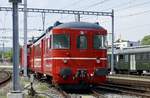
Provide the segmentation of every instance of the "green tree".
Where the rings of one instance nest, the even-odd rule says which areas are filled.
[[[150,35],[147,35],[146,37],[145,35],[141,42],[142,45],[150,45]]]
[[[6,58],[10,60],[11,60],[13,53],[12,55],[12,51],[8,51],[4,53],[4,58]]]

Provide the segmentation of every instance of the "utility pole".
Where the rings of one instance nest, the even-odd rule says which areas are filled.
[[[110,74],[114,74],[115,73],[114,70],[114,10],[112,10],[112,46],[111,51],[112,49],[111,60],[111,70]]]
[[[12,79],[13,85],[12,84],[13,88],[12,86],[12,92],[7,94],[7,97],[10,98],[23,98],[23,92],[22,94],[19,86],[19,74],[18,70],[19,62],[19,48],[18,33],[18,3],[22,1],[20,0],[9,0],[9,2],[12,2],[13,10],[13,75]]]
[[[43,27],[43,31],[45,31],[45,13],[42,13],[42,21]]]
[[[24,76],[27,77],[27,0],[24,0]]]

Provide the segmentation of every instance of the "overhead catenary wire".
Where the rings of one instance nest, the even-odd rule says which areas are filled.
[[[70,7],[75,6],[81,2],[86,1],[84,0],[78,0],[74,2],[63,7],[61,9],[69,8]]]
[[[93,3],[89,5],[87,5],[84,7],[82,7],[83,11],[85,9],[89,9],[97,6],[105,3],[109,1],[112,1],[110,0],[104,0],[96,2],[93,4]]]
[[[116,5],[112,7],[110,7],[106,9],[100,10],[103,11],[104,11],[117,8],[120,7],[125,6],[131,3],[131,1],[129,1],[128,2],[122,3],[118,5]],[[86,7],[88,8],[94,7],[94,5],[97,5],[105,3],[107,1],[111,1],[109,0],[104,0],[98,3],[95,3],[89,6]],[[137,0],[132,0],[132,1],[136,1]],[[90,18],[86,18],[84,19],[88,19]],[[104,1],[105,1],[105,2],[104,3]],[[90,6],[91,6],[92,7],[90,7]]]
[[[81,1],[84,2],[82,1],[86,1],[84,0],[78,0],[74,2],[73,3],[66,6],[60,9],[69,8],[71,6],[72,7],[73,6],[77,6],[75,5],[80,4]],[[88,5],[92,7],[94,5],[98,5],[103,3],[109,0],[103,0],[101,1],[90,5]],[[67,18],[68,20],[68,15],[64,17],[61,16],[59,19],[59,20],[64,19],[66,19]],[[88,6],[84,7],[86,8],[82,7],[83,9],[88,8],[90,8]],[[90,0],[88,0],[88,1],[89,1]]]
[[[116,13],[116,9],[121,7],[121,8],[134,2],[138,0],[131,0],[133,1],[129,1],[122,3],[121,3],[117,5],[115,5],[111,7],[101,10],[102,11],[104,11],[114,9]]]
[[[120,16],[122,15],[114,16],[118,19],[117,20],[122,18],[126,18],[134,16],[142,15],[150,13],[150,10],[146,10],[144,11],[138,12],[125,15]],[[90,18],[86,18],[84,19],[88,19]],[[106,21],[104,22],[108,22],[110,21]]]
[[[145,10],[145,11],[133,13],[131,14],[119,16],[117,16],[115,17],[122,18],[126,18],[134,16],[146,14],[150,12],[150,10]]]
[[[135,25],[131,27],[124,28],[120,29],[121,28],[117,29],[117,30],[121,31],[119,30],[124,31],[134,30],[138,28],[140,29],[141,28],[145,28],[146,26],[146,28],[150,26],[149,22],[148,24],[145,24]]]
[[[41,29],[32,28],[29,28],[28,31],[42,31],[42,27]],[[3,27],[5,28],[0,28],[0,31],[6,30],[7,31],[12,31],[12,28],[7,28]],[[21,31],[23,31],[23,28],[18,29]]]
[[[97,6],[106,2],[111,1],[109,0],[103,0],[98,2],[97,2],[86,7],[88,7],[89,8]]]
[[[74,6],[74,7],[79,4],[80,4],[80,2],[86,1],[84,0],[78,0],[74,2],[61,8],[62,9],[68,8]],[[61,16],[58,20],[66,19],[67,18],[68,20],[68,16],[67,14],[64,18],[61,14]]]
[[[132,5],[125,7],[115,10],[115,12],[129,9],[130,8],[132,8],[140,6],[146,5],[150,3],[150,1],[146,1],[146,2],[139,3],[134,5]],[[149,10],[146,11],[140,12],[139,12],[131,14],[120,16],[115,16],[121,18],[126,18],[127,17],[139,15],[144,14],[149,12]],[[113,8],[114,9],[120,7],[124,6],[122,5],[127,5],[131,3],[131,1],[127,1],[129,2],[122,3],[116,6],[106,9],[102,10],[103,11],[108,10]],[[86,18],[84,19],[88,19],[90,18]],[[135,1],[137,0],[132,0]],[[102,1],[101,0],[101,2],[102,2]]]
[[[145,5],[150,4],[150,1],[146,1],[146,2],[139,3],[134,5],[132,5],[125,7],[115,10],[116,11],[128,10],[128,9],[141,6]]]
[[[125,2],[125,3],[121,3],[122,4],[116,5],[106,9],[104,9],[100,11],[106,11],[106,10],[115,9],[115,12],[122,11],[122,10],[127,10],[127,9],[134,8],[134,7],[139,7],[140,6],[146,5],[150,3],[150,1],[146,1],[146,2],[138,3],[138,4],[131,5],[131,3],[133,3],[134,1],[137,1],[137,0],[132,0],[132,2],[131,1]],[[126,5],[128,5],[127,7]],[[121,8],[119,8],[120,6]],[[129,4],[130,4],[130,5]]]
[[[100,5],[105,3],[109,1],[112,1],[110,0],[101,0],[103,1],[99,1],[93,4],[87,6],[82,9],[87,9]],[[90,19],[90,17],[83,18],[83,17],[81,18],[85,20],[86,19]],[[96,19],[98,20],[98,15]]]
[[[13,37],[11,36],[1,36],[0,39],[8,39],[12,40]],[[25,37],[20,37],[18,38],[23,40],[24,38]],[[32,37],[28,37],[28,39],[32,39]],[[36,36],[35,38],[37,38]]]

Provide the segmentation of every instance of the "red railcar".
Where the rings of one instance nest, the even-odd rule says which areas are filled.
[[[70,23],[66,23],[55,26],[50,29],[44,34],[39,38],[31,45],[28,48],[30,54],[28,59],[29,59],[28,69],[29,69],[33,72],[46,75],[51,77],[52,78],[52,82],[59,84],[78,84],[82,82],[86,83],[87,84],[98,84],[102,83],[106,81],[107,69],[107,58],[106,39],[107,31],[103,28],[100,26],[96,24],[83,22],[68,22]]]
[[[20,66],[20,70],[22,71],[24,68],[24,47],[23,45],[20,49],[19,58],[20,56],[20,62],[19,60],[20,64],[19,63]],[[30,45],[32,44],[28,44],[27,47],[27,66],[29,69],[29,64],[31,66],[31,62],[30,62],[32,57],[31,54],[32,56],[31,51]],[[31,68],[31,67],[30,67],[30,68]]]
[[[20,64],[19,64],[21,68],[23,67],[24,63],[24,52],[23,47],[21,47],[19,53],[20,51],[19,55],[20,53],[19,58],[20,56],[20,62],[19,60]]]

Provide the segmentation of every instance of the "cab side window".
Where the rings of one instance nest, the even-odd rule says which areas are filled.
[[[87,37],[85,35],[81,35],[77,37],[77,48],[80,49],[87,49]]]
[[[106,36],[102,35],[94,35],[93,42],[94,40],[94,45],[93,43],[94,47],[93,45],[94,49],[101,49],[106,48],[107,45]]]
[[[49,44],[48,42],[48,48],[51,49],[51,34],[48,40]]]
[[[101,49],[103,47],[102,36],[100,35],[94,35],[94,42],[93,46],[94,44],[94,49]]]

